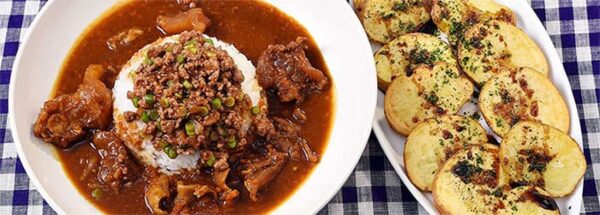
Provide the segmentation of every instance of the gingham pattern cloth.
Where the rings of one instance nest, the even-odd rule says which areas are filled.
[[[588,165],[584,180],[584,187],[582,213],[600,214],[599,194],[600,172],[600,114],[599,110],[600,96],[600,0],[576,0],[572,1],[554,0],[532,0],[531,5],[545,26],[562,59],[576,100],[583,136],[584,152]],[[0,215],[11,214],[56,214],[43,199],[28,178],[17,155],[7,120],[8,106],[8,89],[12,65],[19,46],[28,27],[44,4],[46,0],[18,0],[14,1],[0,0],[0,52],[2,56],[0,63],[0,139],[3,140],[0,144]],[[343,213],[354,214],[417,214],[426,213],[397,176],[381,149],[376,138],[372,133],[366,148],[356,168],[343,187],[323,209],[319,214],[339,214]]]

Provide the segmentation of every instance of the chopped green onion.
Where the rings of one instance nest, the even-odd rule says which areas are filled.
[[[140,119],[144,122],[147,123],[151,120],[150,119],[147,112],[142,112]]]
[[[187,47],[189,46],[193,46],[197,44],[197,41],[194,39],[188,41],[183,45]]]
[[[152,106],[153,105],[155,101],[154,96],[153,94],[146,94],[144,97],[144,99],[145,103],[149,106]]]
[[[204,117],[204,116],[208,115],[209,111],[207,107],[203,106],[200,106],[199,108],[199,112],[197,112],[201,115],[200,116]]]
[[[134,107],[138,108],[139,106],[139,102],[140,98],[138,97],[134,97],[132,100],[132,102],[134,106]]]
[[[189,122],[185,123],[185,130],[187,135],[190,136],[195,136],[196,134],[195,132],[196,128],[193,122]]]
[[[216,160],[215,156],[213,155],[211,155],[206,162],[206,165],[210,167],[212,167],[214,164]]]
[[[92,192],[91,194],[92,196],[95,200],[99,200],[101,199],[103,194],[103,190],[100,188],[95,188]]]
[[[260,111],[260,108],[257,106],[253,106],[251,109],[251,113],[254,115],[258,115]]]
[[[191,82],[187,80],[184,80],[183,83],[182,83],[185,88],[188,89],[188,90],[193,88],[193,86]]]
[[[161,98],[161,100],[159,101],[162,107],[167,108],[171,105],[170,104],[167,98]]]
[[[222,105],[222,103],[221,99],[217,98],[215,98],[211,101],[211,105],[213,109],[220,109]]]
[[[197,52],[197,48],[194,46],[198,43],[194,40],[189,40],[191,41],[186,42],[184,48],[189,51],[190,51],[194,54],[198,53]]]
[[[183,55],[179,54],[176,56],[176,59],[177,63],[181,63],[180,64],[184,62],[185,61],[185,57]]]
[[[143,55],[143,64],[146,65],[153,65],[154,63],[148,56],[147,52],[146,51]]]
[[[232,149],[236,147],[237,146],[237,142],[234,135],[231,135],[228,139],[227,144],[230,149]]]
[[[232,97],[227,97],[224,102],[224,105],[227,107],[233,107],[235,104],[235,99]]]
[[[205,37],[204,40],[205,42],[210,44],[213,45],[214,45],[214,43],[212,39],[207,37]]]
[[[167,86],[170,87],[174,84],[173,80],[168,80],[167,82]]]
[[[152,110],[148,112],[148,115],[150,119],[154,121],[158,119],[159,118],[159,114],[158,111],[154,110]]]
[[[168,157],[172,159],[175,159],[178,155],[177,151],[176,151],[172,145],[169,145],[165,147],[164,146],[163,150]]]

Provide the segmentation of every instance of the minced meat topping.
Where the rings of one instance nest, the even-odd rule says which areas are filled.
[[[244,79],[243,75],[236,66],[232,58],[223,50],[214,46],[213,41],[197,32],[183,32],[179,38],[179,43],[168,43],[152,47],[143,54],[143,64],[133,73],[134,85],[134,90],[128,92],[128,97],[137,109],[137,112],[125,112],[126,120],[131,121],[138,119],[147,124],[143,132],[153,136],[154,148],[161,149],[172,158],[176,157],[178,153],[186,153],[191,152],[203,145],[213,149],[233,149],[246,143],[242,129],[243,115],[251,109],[251,101],[241,90],[241,84]]]

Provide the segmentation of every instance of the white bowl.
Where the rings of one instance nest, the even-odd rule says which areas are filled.
[[[275,213],[296,214],[315,213],[324,206],[341,187],[354,168],[362,153],[369,135],[375,108],[377,93],[375,69],[368,40],[358,20],[347,3],[342,0],[306,0],[300,1],[278,0],[267,0],[272,4],[294,18],[307,28],[320,48],[334,82],[335,101],[333,127],[327,147],[322,155],[322,159],[305,181],[292,196],[273,211]],[[84,29],[105,11],[111,7],[117,0],[106,1],[51,1],[46,4],[34,21],[18,52],[13,68],[9,96],[9,120],[19,156],[28,174],[40,193],[53,209],[62,214],[91,214],[99,212],[76,189],[64,173],[51,145],[44,143],[33,135],[32,126],[44,102],[49,96],[60,68],[69,50]]]

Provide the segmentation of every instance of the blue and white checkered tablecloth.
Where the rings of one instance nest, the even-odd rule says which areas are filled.
[[[584,180],[584,187],[582,213],[600,214],[599,190],[600,184],[600,15],[600,0],[532,0],[531,5],[545,26],[561,57],[569,79],[577,105],[583,136],[584,152],[588,165]],[[12,65],[19,46],[28,27],[46,0],[0,0],[0,52],[2,56],[0,63],[0,140],[0,211],[0,215],[9,214],[51,214],[55,213],[43,199],[28,178],[17,155],[7,120],[8,106],[8,89]],[[364,214],[409,214],[426,213],[403,184],[392,168],[381,149],[376,138],[372,134],[361,159],[353,173],[341,189],[321,212],[321,214],[359,213]]]

